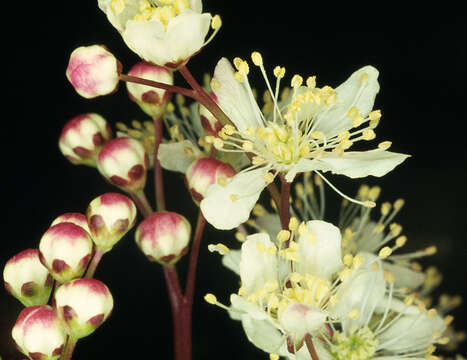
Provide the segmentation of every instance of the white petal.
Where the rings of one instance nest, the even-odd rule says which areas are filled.
[[[244,222],[248,220],[251,211],[258,199],[262,190],[267,186],[262,176],[264,173],[264,169],[258,169],[247,172],[240,173],[231,178],[225,187],[218,184],[214,184],[208,187],[205,198],[201,201],[200,206],[204,216],[209,223],[218,229],[225,230],[233,229]]]
[[[270,241],[269,235],[262,233],[258,233],[247,237],[246,241],[242,245],[241,250],[240,273],[242,286],[247,290],[247,296],[257,291],[261,290],[268,281],[278,281],[278,266],[276,256],[270,254],[270,253],[266,250],[276,246]]]
[[[379,149],[367,151],[345,152],[340,156],[336,154],[327,152],[320,158],[312,160],[310,161],[315,161],[314,165],[319,169],[316,170],[330,171],[334,174],[341,174],[353,178],[358,178],[365,177],[370,175],[380,177],[388,173],[410,156],[405,154],[391,152]]]
[[[234,272],[238,275],[240,275],[240,269],[241,251],[239,250],[230,250],[228,253],[223,256],[222,260],[222,264],[229,269]]]
[[[241,133],[249,127],[256,128],[259,124],[257,118],[260,111],[255,101],[251,100],[248,93],[243,84],[239,83],[234,76],[235,71],[230,63],[226,58],[221,58],[217,64],[214,73],[213,79],[211,85],[217,98],[219,105]]]
[[[352,128],[352,119],[346,116],[351,107],[357,107],[362,116],[365,118],[372,109],[376,95],[379,91],[379,85],[377,80],[379,72],[374,67],[370,66],[365,66],[352,74],[346,81],[335,89],[337,96],[337,103],[332,107],[330,111],[318,115],[316,119],[316,126],[315,130],[323,132],[329,138],[351,128]],[[362,76],[366,76],[366,80],[362,82]]]
[[[253,343],[257,347],[268,353],[272,353],[282,355],[284,351],[284,345],[286,338],[276,327],[269,322],[264,320],[257,320],[252,318],[247,315],[242,315],[242,324],[249,341]]]
[[[189,140],[185,140],[180,142],[160,144],[158,152],[158,158],[163,168],[171,171],[175,171],[185,173],[188,168],[193,161],[202,156],[202,152]]]
[[[341,269],[343,265],[341,258],[341,237],[340,230],[332,224],[321,220],[313,220],[306,223],[307,234],[300,235],[298,240],[299,248],[299,257],[298,268],[299,273],[306,273],[329,280],[333,274]]]
[[[383,262],[383,268],[388,271],[392,272],[395,278],[395,287],[398,288],[407,287],[405,288],[416,289],[424,283],[426,276],[422,271],[416,271],[401,265],[391,264],[387,262]]]
[[[319,360],[335,360],[335,358],[324,345],[324,341],[318,340],[320,339],[313,338],[313,344],[317,353]],[[290,356],[288,359],[293,360],[312,360],[311,356],[308,350],[306,345],[304,344],[300,349],[300,350],[296,352],[295,357]]]
[[[233,319],[240,320],[242,315],[246,314],[252,318],[258,320],[263,320],[268,319],[269,315],[261,309],[259,307],[257,304],[248,301],[243,297],[239,296],[235,294],[230,295],[231,307],[230,315]]]

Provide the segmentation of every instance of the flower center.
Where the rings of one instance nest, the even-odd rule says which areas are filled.
[[[347,336],[340,332],[336,332],[333,340],[335,347],[333,351],[334,358],[338,360],[370,360],[375,353],[378,345],[378,340],[374,336],[373,332],[367,327],[363,327],[357,331]]]

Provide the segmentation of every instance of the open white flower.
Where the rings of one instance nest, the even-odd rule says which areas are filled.
[[[110,22],[121,34],[128,47],[143,59],[154,64],[174,68],[182,66],[197,52],[210,41],[221,26],[221,21],[219,16],[212,17],[210,13],[202,13],[202,0],[98,0],[98,7],[105,12]],[[205,38],[209,31],[210,25],[215,31],[206,42]]]
[[[224,263],[228,263],[230,268],[240,275],[241,286],[237,294],[231,294],[231,306],[228,308],[218,302],[211,293],[206,297],[207,301],[227,309],[234,319],[241,320],[244,329],[249,340],[264,351],[282,356],[292,356],[300,351],[305,351],[304,360],[310,357],[306,349],[302,350],[304,336],[309,335],[317,338],[327,334],[329,330],[327,323],[330,315],[327,309],[333,302],[333,295],[336,291],[334,279],[335,275],[343,266],[341,259],[341,238],[339,230],[332,224],[322,221],[310,221],[303,223],[289,231],[283,230],[277,236],[277,240],[273,242],[268,234],[260,233],[248,236],[239,253],[220,245],[209,247],[214,251],[218,249],[224,254]],[[325,359],[331,358],[319,341],[315,340],[315,349]]]
[[[334,89],[328,86],[317,88],[315,77],[307,78],[306,86],[302,86],[303,78],[297,74],[291,79],[292,91],[279,102],[279,85],[286,69],[279,67],[274,68],[274,74],[277,80],[274,92],[267,78],[260,53],[254,52],[251,57],[263,74],[269,91],[263,112],[259,109],[248,81],[249,66],[247,62],[238,58],[234,60],[235,70],[227,59],[223,58],[217,64],[211,84],[219,105],[229,117],[235,126],[227,125],[218,133],[222,139],[215,139],[214,145],[222,151],[246,153],[250,155],[252,165],[236,176],[249,177],[252,183],[262,182],[262,186],[257,188],[258,194],[279,174],[283,174],[286,181],[291,182],[298,173],[314,171],[321,176],[321,172],[330,172],[354,178],[364,177],[369,175],[382,176],[406,159],[408,155],[386,151],[392,143],[385,141],[375,149],[367,151],[346,151],[356,142],[362,140],[371,140],[375,138],[374,128],[378,125],[381,115],[379,110],[372,111],[374,100],[379,90],[378,72],[373,66],[366,66],[355,72],[341,85]],[[243,197],[253,197],[252,193],[241,191],[228,202],[205,200],[211,204],[202,206],[203,214],[210,223],[218,228],[227,229],[237,227],[244,219],[244,212],[250,212],[254,202],[245,202],[245,210],[239,213],[234,212],[238,201]],[[225,187],[226,192],[236,192],[236,182],[235,176]],[[213,196],[217,196],[221,189],[215,185],[211,185],[218,188],[212,191]],[[225,212],[229,213],[229,219],[222,218]],[[371,202],[366,206],[375,206]],[[221,208],[230,210],[220,211]]]

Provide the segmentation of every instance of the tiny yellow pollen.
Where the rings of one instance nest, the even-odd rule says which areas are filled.
[[[275,77],[279,79],[283,78],[285,75],[285,71],[286,71],[284,67],[276,66],[273,71]]]
[[[221,88],[221,84],[218,80],[217,78],[213,78],[211,81],[210,85],[212,90],[215,91],[219,90]]]
[[[235,238],[240,242],[244,242],[246,239],[246,238],[245,234],[244,234],[240,232],[236,232],[235,234]]]
[[[224,142],[219,138],[215,138],[213,142],[214,147],[217,149],[222,149],[224,144]]]
[[[407,237],[403,235],[401,236],[399,236],[396,240],[396,246],[400,248],[401,247],[402,247],[406,244],[407,240]]]
[[[430,318],[436,315],[437,313],[436,309],[432,308],[433,309],[429,309],[426,314],[427,317]]]
[[[261,66],[263,65],[263,61],[262,57],[260,53],[256,51],[254,51],[251,55],[251,56],[253,63],[257,66]]]
[[[381,114],[381,110],[374,110],[369,113],[369,118],[372,122],[374,120],[378,121],[381,117],[382,116]]]
[[[372,201],[368,200],[367,200],[363,202],[363,206],[368,208],[372,208],[376,207],[376,203]]]
[[[279,231],[279,233],[277,235],[277,240],[281,242],[285,242],[285,241],[289,240],[291,233],[290,235],[290,231],[286,230],[282,229],[284,230]]]
[[[348,266],[352,266],[353,259],[353,255],[351,254],[346,254],[343,258],[343,263]]]
[[[391,147],[392,143],[391,141],[384,141],[378,144],[378,148],[382,150],[387,150]]]
[[[244,141],[242,145],[242,147],[245,151],[250,152],[253,150],[254,146],[252,142],[250,141]]]
[[[316,76],[311,76],[307,78],[306,83],[307,87],[312,89],[316,87]]]
[[[360,78],[360,84],[362,84],[362,85],[367,82],[369,77],[367,73],[363,73]]]
[[[305,222],[301,222],[298,228],[298,231],[299,235],[303,235],[307,234],[308,230]]]
[[[294,231],[296,231],[298,229],[299,223],[298,219],[295,217],[291,217],[288,226],[289,230]]]
[[[397,199],[394,203],[394,208],[397,210],[399,210],[404,206],[405,202],[403,199]]]
[[[222,20],[220,16],[221,15],[216,14],[212,19],[211,24],[212,29],[216,30],[220,28],[222,25]]]
[[[381,213],[384,217],[385,216],[388,214],[392,207],[392,204],[388,202],[384,202],[381,206]]]
[[[303,78],[299,75],[297,74],[293,76],[291,80],[291,86],[294,88],[300,87],[301,86],[303,82]]]
[[[373,140],[376,136],[376,135],[373,129],[368,129],[363,131],[362,138],[365,140]]]
[[[348,313],[348,317],[353,320],[359,319],[358,318],[360,315],[360,311],[358,309],[354,309]]]
[[[255,165],[263,164],[265,161],[265,159],[261,157],[257,156],[254,156],[252,159],[252,164]]]
[[[390,256],[392,252],[392,250],[391,248],[386,246],[387,247],[384,247],[379,251],[378,256],[384,259]]]
[[[234,203],[238,201],[239,200],[239,196],[235,194],[231,194],[230,197],[231,201]]]
[[[238,68],[239,73],[245,76],[247,76],[249,73],[249,66],[247,62],[246,61],[242,61],[239,66],[239,70]]]
[[[274,182],[274,175],[270,172],[267,173],[262,176],[264,180],[267,184],[270,184]]]
[[[214,305],[215,304],[217,303],[217,299],[216,296],[210,293],[209,293],[204,296],[205,301],[209,303]]]
[[[434,255],[437,251],[437,247],[435,246],[430,246],[425,249],[425,254],[428,255]]]
[[[358,254],[353,258],[352,265],[353,268],[356,269],[363,265],[365,261],[364,257],[362,255]]]
[[[411,294],[406,297],[405,297],[403,301],[406,306],[411,306],[413,303],[415,299],[415,295],[413,294]]]
[[[381,188],[378,186],[373,186],[370,190],[368,194],[368,198],[372,200],[376,200],[379,196],[381,192]]]
[[[279,360],[279,358],[280,358],[278,354],[271,353],[269,356],[270,360]]]

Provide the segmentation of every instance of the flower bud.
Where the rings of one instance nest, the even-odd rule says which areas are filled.
[[[85,98],[93,98],[102,95],[106,95],[111,93],[116,90],[118,84],[122,66],[112,53],[109,52],[104,46],[98,45],[87,46],[79,47],[72,52],[66,72],[66,76],[78,93]]]
[[[209,158],[199,158],[190,165],[186,173],[186,182],[189,190],[195,202],[199,203],[204,198],[208,187],[213,184],[218,183],[222,185],[226,179],[235,175],[235,170],[228,164],[213,158]]]
[[[138,225],[135,235],[136,243],[149,260],[158,262],[163,265],[170,266],[177,262],[187,251],[190,238],[191,226],[185,217],[173,212],[168,212],[163,211],[150,214],[147,218]]]
[[[218,137],[218,132],[222,129],[223,125],[218,121],[206,107],[199,103],[199,112],[202,126],[205,131],[206,135],[214,136]],[[214,92],[210,92],[209,95],[214,102],[218,103],[217,98]]]
[[[78,339],[87,336],[96,330],[109,316],[113,308],[113,298],[107,286],[100,281],[92,278],[84,278],[71,281],[64,284],[57,289],[55,296],[55,307],[59,317],[63,322],[66,332],[74,339]]]
[[[160,117],[165,111],[166,107],[169,102],[172,94],[166,90],[145,85],[128,82],[126,84],[130,99],[137,103],[145,113],[152,117]],[[128,75],[172,85],[173,85],[173,75],[171,71],[164,67],[155,65],[145,62],[140,62],[133,66],[128,73]]]
[[[96,166],[96,161],[97,155],[103,145],[113,137],[112,131],[106,120],[101,116],[95,113],[89,113],[76,116],[66,123],[61,133],[59,140],[59,147],[62,153],[68,160],[74,164],[83,164],[91,166]]]
[[[36,249],[27,249],[17,254],[8,260],[3,271],[3,277],[7,291],[21,302],[25,306],[41,305],[47,303],[52,289],[53,279],[48,270],[41,263],[39,257],[39,251]]]
[[[92,200],[87,209],[86,214],[91,235],[96,247],[104,252],[111,250],[114,245],[135,225],[136,221],[137,210],[135,205],[131,199],[124,195],[117,193],[106,193]]]
[[[66,338],[66,334],[62,325],[54,309],[47,305],[41,305],[28,307],[22,310],[12,330],[12,336],[20,351],[31,359],[38,360],[52,360],[59,359],[65,344]]]
[[[127,192],[138,192],[143,190],[146,180],[146,172],[150,165],[148,156],[145,152],[144,146],[137,140],[126,137],[121,137],[110,141],[103,147],[99,154],[97,163],[99,172],[112,184]]]
[[[65,213],[59,216],[51,223],[51,227],[60,223],[64,222],[68,222],[72,223],[81,227],[89,233],[90,233],[90,230],[88,224],[87,219],[85,215],[80,213],[71,212],[69,213]]]
[[[69,222],[64,222],[53,226],[48,229],[41,238],[39,246],[41,263],[48,268],[54,278],[58,281],[62,283],[78,277],[82,276],[92,256],[93,244],[92,240],[86,230],[79,226]]]

